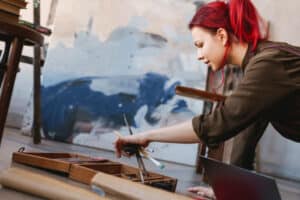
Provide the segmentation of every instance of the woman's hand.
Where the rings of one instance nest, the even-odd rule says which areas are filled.
[[[214,193],[212,189],[212,188],[209,187],[197,186],[195,187],[188,188],[188,191],[194,193],[202,199],[215,200],[216,198]]]
[[[129,156],[128,153],[124,152],[123,149],[126,145],[135,144],[139,145],[143,147],[147,147],[149,144],[149,140],[146,133],[142,133],[140,134],[125,136],[118,137],[118,138],[115,142],[115,149],[116,155],[119,159],[120,158],[122,154],[123,155]]]

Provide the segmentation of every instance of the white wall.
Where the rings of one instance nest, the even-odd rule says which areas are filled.
[[[277,40],[284,41],[300,46],[300,41],[299,37],[300,29],[300,24],[299,22],[300,14],[299,10],[300,6],[300,0],[287,0],[283,1],[277,0],[251,0],[256,6],[260,14],[266,19],[270,21],[270,34],[271,40]]]

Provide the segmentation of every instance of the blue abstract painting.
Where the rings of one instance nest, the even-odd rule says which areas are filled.
[[[193,42],[187,26],[188,22],[197,8],[193,1],[185,0],[173,1],[161,0],[149,1],[133,0],[122,2],[115,0],[92,0],[88,1],[78,0],[78,5],[69,6],[75,1],[65,0],[58,3],[55,19],[55,25],[51,39],[43,74],[42,95],[42,120],[44,137],[50,139],[112,150],[115,137],[112,133],[115,129],[123,134],[128,134],[128,130],[125,125],[123,115],[125,114],[135,133],[165,126],[188,120],[202,112],[202,102],[175,95],[175,86],[181,85],[204,88],[206,77],[206,67],[199,63],[196,58],[196,51],[193,46]],[[153,143],[154,156],[162,159],[194,165],[196,157],[197,145],[188,145]]]

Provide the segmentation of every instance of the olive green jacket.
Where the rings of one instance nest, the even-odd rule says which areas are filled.
[[[242,63],[242,67],[244,71],[244,77],[238,86],[232,94],[226,98],[224,104],[215,109],[212,113],[205,115],[201,115],[193,118],[193,127],[199,138],[209,146],[214,146],[219,143],[234,136],[257,120],[261,118],[270,122],[277,131],[285,137],[296,141],[300,142],[300,47],[291,46],[285,43],[272,42],[268,41],[263,41],[258,44],[257,50],[252,51],[250,45]]]

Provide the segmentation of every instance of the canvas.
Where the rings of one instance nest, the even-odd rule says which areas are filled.
[[[123,120],[123,114],[125,114],[135,134],[147,130],[158,128],[188,120],[202,112],[202,102],[177,96],[174,90],[177,84],[204,89],[205,85],[207,68],[196,59],[196,49],[193,45],[192,37],[188,29],[188,24],[196,10],[196,4],[191,0],[179,0],[175,1],[163,0],[130,0],[126,1],[118,0],[65,0],[58,3],[55,18],[53,32],[48,50],[45,66],[43,70],[42,95],[42,117],[43,131],[46,138],[113,150],[113,142],[117,137],[112,133],[115,129],[125,135],[129,134]],[[161,159],[194,165],[196,160],[197,144],[187,145],[155,143],[150,145],[154,151],[151,155]]]

